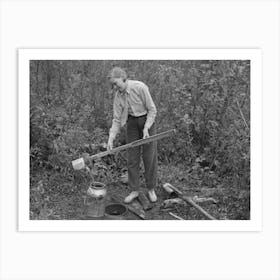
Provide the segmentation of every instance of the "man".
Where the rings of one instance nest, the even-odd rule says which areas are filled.
[[[115,67],[110,72],[108,77],[115,93],[113,112],[113,119],[108,142],[108,150],[113,149],[113,142],[121,127],[127,124],[127,142],[129,143],[155,134],[155,124],[154,124],[157,111],[148,88],[143,82],[127,79],[127,75],[125,71],[119,67]],[[142,149],[142,156],[144,165],[146,186],[148,189],[148,196],[151,202],[156,202],[157,198],[154,187],[155,188],[157,184],[157,146],[156,142],[151,142],[147,144],[133,148],[128,149],[128,156],[127,160],[128,166],[128,184],[132,191],[125,199],[124,202],[129,203],[139,195],[139,173],[141,154],[141,147]]]

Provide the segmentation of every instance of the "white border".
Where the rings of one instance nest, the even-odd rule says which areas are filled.
[[[261,125],[262,121],[262,99],[261,90],[262,86],[261,57],[261,49],[18,49],[18,56],[19,66],[18,70],[19,88],[18,92],[19,100],[19,111],[18,118],[19,138],[18,145],[19,157],[18,168],[19,172],[18,185],[19,200],[18,211],[18,230],[21,231],[261,231],[262,227],[262,202],[261,195],[262,191],[261,187],[262,177],[262,141],[262,129]],[[181,221],[177,220],[169,221],[130,221],[84,220],[74,221],[65,220],[61,221],[53,220],[29,220],[29,91],[29,60],[41,60],[39,59],[60,60],[104,60],[117,59],[122,60],[126,59],[165,60],[204,60],[221,60],[225,59],[246,60],[251,60],[251,220],[243,221],[219,220],[221,221]]]

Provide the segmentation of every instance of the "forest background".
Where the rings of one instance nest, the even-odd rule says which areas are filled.
[[[157,61],[134,60],[82,60],[71,61],[59,60],[35,60],[30,62],[30,219],[79,219],[83,211],[83,199],[92,178],[84,171],[74,171],[70,162],[84,155],[97,153],[105,148],[112,119],[113,93],[107,78],[108,73],[113,66],[120,66],[126,70],[130,79],[140,80],[147,84],[157,108],[157,131],[162,132],[175,127],[177,133],[170,138],[158,141],[159,171],[159,187],[167,181],[189,195],[214,198],[218,204],[205,206],[217,219],[250,219],[250,60],[195,60],[183,61],[165,60]],[[126,169],[126,160],[125,153],[120,153],[97,162],[93,168],[96,179],[109,186],[119,182]],[[176,211],[187,219],[201,219],[202,217],[191,211],[181,213],[179,207]],[[115,142],[115,146],[125,144],[125,129],[123,129]],[[120,183],[115,189],[126,192],[127,188]]]

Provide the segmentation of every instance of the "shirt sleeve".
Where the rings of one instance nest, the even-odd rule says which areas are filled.
[[[119,133],[121,125],[121,119],[122,109],[119,98],[118,97],[116,93],[114,100],[113,107],[113,115],[112,128],[111,126],[109,137],[110,137],[114,140],[115,139],[117,134]]]
[[[142,88],[143,100],[147,110],[147,117],[146,122],[144,128],[149,129],[153,124],[154,123],[157,112],[156,107],[150,94],[149,89],[145,84]]]

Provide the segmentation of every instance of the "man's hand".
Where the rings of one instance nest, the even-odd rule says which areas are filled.
[[[109,151],[113,149],[113,139],[110,137],[109,137],[107,145],[107,150]]]
[[[144,128],[143,131],[143,139],[145,139],[149,137],[149,134],[148,129]]]

